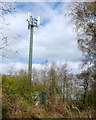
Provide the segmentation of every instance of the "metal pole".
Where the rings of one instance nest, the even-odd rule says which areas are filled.
[[[30,31],[30,39],[29,52],[29,58],[28,71],[28,78],[31,82],[32,74],[32,59],[33,45],[33,27],[38,27],[38,26],[40,23],[40,16],[38,16],[38,19],[36,19],[31,15],[32,14],[28,12],[28,20],[27,18],[28,24],[28,28]]]
[[[31,81],[32,75],[32,58],[33,46],[33,25],[31,25],[30,30],[30,40],[29,53],[29,58],[28,71],[28,76],[30,81]]]

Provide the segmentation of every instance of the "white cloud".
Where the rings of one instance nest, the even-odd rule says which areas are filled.
[[[66,61],[71,62],[71,67],[75,66],[74,68],[74,72],[76,72],[78,64],[80,61],[81,57],[81,53],[78,48],[77,45],[75,38],[76,38],[76,33],[74,32],[72,27],[73,27],[69,22],[70,18],[64,16],[65,13],[64,6],[66,10],[66,4],[61,5],[59,6],[55,9],[52,8],[50,4],[44,3],[29,3],[31,4],[26,4],[25,8],[24,6],[25,11],[21,10],[15,13],[14,14],[15,17],[11,16],[12,15],[7,15],[6,20],[11,23],[8,30],[8,28],[5,29],[7,30],[3,33],[9,36],[9,40],[12,41],[15,36],[15,44],[12,44],[8,49],[10,50],[11,48],[11,52],[7,54],[9,55],[11,59],[6,60],[6,58],[3,63],[4,69],[8,68],[11,64],[16,63],[16,69],[25,68],[28,62],[28,57],[29,35],[29,31],[27,28],[27,24],[26,20],[27,14],[28,9],[33,12],[36,16],[39,15],[41,16],[41,23],[44,24],[44,20],[48,20],[46,24],[45,25],[41,25],[37,30],[35,27],[34,34],[34,40],[33,45],[34,43],[33,52],[33,61],[37,62],[44,61],[47,59],[50,61]],[[20,38],[16,37],[16,34],[20,34],[21,36]],[[14,54],[17,49],[19,53],[20,54]],[[31,5],[32,4],[34,4],[34,6]],[[63,11],[64,9],[64,13]]]
[[[27,72],[28,68],[28,64],[19,62],[12,62],[8,64],[7,63],[3,63],[3,64],[4,65],[0,64],[1,68],[0,66],[0,73],[5,74],[3,73],[8,74],[11,73],[9,72],[16,73],[21,69],[26,70]],[[68,69],[72,71],[69,72],[76,74],[74,73],[78,73],[81,72],[81,69],[78,69],[78,65],[80,68],[80,62],[74,62],[76,63],[72,62],[67,62],[68,66]],[[43,68],[43,64],[33,64],[32,67],[33,68],[37,69],[38,70],[44,69]],[[57,67],[59,65],[60,67],[61,63],[59,60],[58,62],[56,62]],[[47,66],[50,67],[51,64],[49,62]]]

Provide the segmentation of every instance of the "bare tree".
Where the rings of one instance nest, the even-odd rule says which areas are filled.
[[[93,80],[93,84],[96,84],[96,80],[94,76],[95,76],[96,72],[96,10],[95,12],[96,8],[96,1],[94,2],[80,2],[72,3],[72,7],[69,14],[70,15],[72,16],[72,21],[73,21],[75,25],[75,29],[77,33],[78,38],[77,36],[78,45],[83,54],[83,60],[82,58],[83,66],[84,68],[84,65],[91,66],[93,66],[89,68],[91,68],[91,80]],[[94,87],[94,100],[96,97],[96,90]],[[96,105],[96,101],[94,104]]]
[[[10,45],[12,42],[11,40],[9,43],[8,38],[8,36],[5,36],[3,32],[4,28],[4,26],[6,26],[10,24],[6,22],[6,20],[5,15],[10,13],[10,14],[15,11],[15,9],[12,2],[11,3],[7,2],[0,2],[0,22],[1,20],[0,29],[0,51],[5,50],[3,49],[7,49],[5,48]],[[2,54],[1,51],[0,54]],[[3,56],[4,58],[4,53]]]
[[[48,61],[46,59],[45,64],[42,65],[43,69],[42,70],[42,80],[44,87],[47,87],[48,83],[48,68],[47,63]]]
[[[67,63],[61,63],[61,65],[58,70],[60,82],[63,96],[63,103],[66,97],[67,97],[68,87],[68,79],[69,71]]]
[[[37,85],[39,83],[39,79],[38,70],[35,68],[33,68],[32,75],[33,80],[33,84]]]
[[[56,92],[56,67],[54,63],[53,62],[48,72],[49,80],[49,90],[52,95],[54,95]]]
[[[82,86],[83,86],[84,91],[83,94],[83,103],[85,107],[87,104],[87,100],[86,102],[87,98],[87,95],[90,81],[90,75],[89,71],[85,71],[80,74],[76,76],[78,77],[76,78],[80,79],[78,80],[81,81],[79,85]]]

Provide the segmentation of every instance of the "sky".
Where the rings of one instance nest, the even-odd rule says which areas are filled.
[[[50,65],[52,62],[59,63],[68,61],[67,62],[70,68],[71,68],[73,73],[77,73],[80,72],[80,65],[82,57],[82,54],[78,47],[76,39],[76,34],[73,28],[74,28],[74,24],[72,23],[72,19],[64,14],[68,13],[69,8],[68,7],[69,3],[65,2],[24,2],[18,2],[14,4],[14,5],[17,11],[10,14],[6,15],[5,14],[6,22],[10,24],[3,30],[3,34],[7,36],[8,36],[8,40],[11,42],[12,40],[12,44],[10,44],[6,51],[7,51],[7,57],[2,58],[2,62],[0,62],[2,66],[2,68],[0,68],[0,72],[5,73],[7,73],[9,69],[13,67],[16,70],[22,69],[26,69],[27,71],[28,62],[29,42],[29,35],[28,24],[26,20],[28,11],[32,13],[32,14],[36,19],[39,15],[41,19],[39,28],[34,28],[33,43],[33,67],[39,68],[42,64],[44,64],[47,59]]]

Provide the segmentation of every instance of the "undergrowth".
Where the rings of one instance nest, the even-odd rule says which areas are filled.
[[[29,82],[27,76],[9,76],[3,75],[2,78],[2,112],[3,118],[94,118],[96,117],[95,113],[96,111],[95,109],[90,107],[86,109],[81,110],[74,104],[69,100],[70,101],[66,100],[63,104],[62,100],[58,99],[55,95],[47,95],[46,100],[46,101],[45,105],[41,105],[39,104],[36,106],[34,99],[33,100],[32,96],[35,91],[42,91],[42,85],[37,85],[36,87],[32,87],[33,85],[34,84],[30,84],[30,80]],[[46,88],[45,91],[47,91]]]

